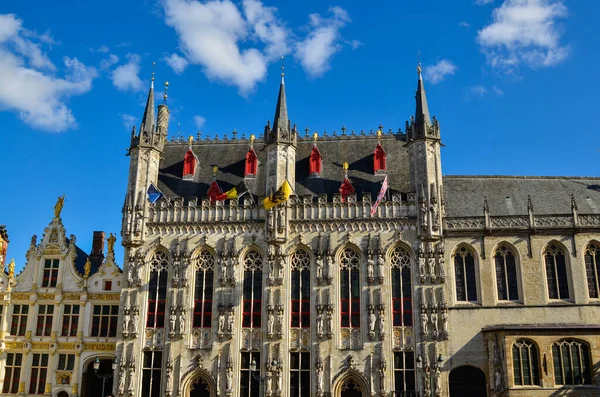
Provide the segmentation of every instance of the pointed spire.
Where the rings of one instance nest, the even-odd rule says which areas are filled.
[[[427,102],[422,76],[422,70],[420,62],[417,67],[418,75],[418,85],[415,98],[416,98],[416,102],[415,121],[417,128],[423,124],[426,126],[430,126],[432,125]]]
[[[276,137],[280,137],[282,130],[290,133],[287,131],[289,123],[286,100],[283,67],[282,68],[281,81],[275,115],[272,129]]]
[[[155,62],[153,62],[153,69],[152,73],[151,84],[143,117],[142,121],[142,125],[140,129],[140,133],[152,133],[154,129],[155,117],[154,94],[154,68]]]

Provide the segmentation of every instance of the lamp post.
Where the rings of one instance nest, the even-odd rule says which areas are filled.
[[[257,369],[257,364],[254,358],[252,358],[252,360],[250,364],[250,369],[252,377],[256,380],[260,382],[259,383],[262,387],[263,392],[262,395],[265,396],[266,392],[266,388],[264,385],[264,383],[268,376],[270,376],[271,375],[267,374],[263,377],[255,375],[254,373]],[[273,359],[271,363],[271,368],[277,368],[278,364],[277,360]],[[274,372],[274,370],[268,370],[265,372]]]
[[[441,376],[440,372],[444,361],[443,357],[440,353],[436,359],[434,363],[430,366],[429,362],[424,363],[421,355],[417,355],[416,362],[417,368],[419,372],[423,372],[424,388],[424,397],[432,397],[432,389],[431,385],[433,384],[433,395],[436,397],[440,397],[442,392],[441,387]]]
[[[101,397],[106,397],[104,396],[105,388],[105,384],[106,380],[112,378],[115,370],[118,364],[118,362],[116,358],[113,360],[111,364],[113,372],[109,372],[104,374],[98,373],[99,368],[100,366],[100,362],[99,357],[96,357],[94,362],[93,365],[94,373],[96,377],[102,380],[102,392]]]

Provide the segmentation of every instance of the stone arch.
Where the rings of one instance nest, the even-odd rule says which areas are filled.
[[[335,252],[334,258],[336,263],[339,263],[340,260],[344,251],[348,248],[355,250],[357,252],[360,265],[364,260],[364,256],[362,251],[360,247],[352,242],[348,242],[339,246]]]
[[[201,244],[201,245],[194,249],[190,257],[191,262],[193,262],[200,256],[201,252],[205,250],[210,252],[215,258],[219,256],[215,248],[207,244]]]
[[[410,263],[408,265],[409,267],[411,262],[412,264],[414,260],[414,253],[412,249],[409,245],[402,241],[398,241],[389,245],[389,246],[386,250],[385,256],[386,260],[391,262],[392,256],[397,248],[399,248],[405,250],[408,255],[410,259]]]
[[[213,397],[217,396],[217,386],[214,380],[211,375],[207,370],[202,368],[199,368],[194,371],[186,376],[181,383],[182,397],[190,397],[194,391],[195,387],[204,386],[204,388],[197,390],[202,390],[208,393],[206,397]],[[204,396],[198,393],[197,396]]]
[[[480,369],[476,367],[466,365],[468,366],[461,366],[453,369],[449,375],[449,383],[450,397],[462,397],[466,396],[473,397],[487,397],[487,385],[485,373]]]
[[[548,242],[540,252],[540,262],[544,270],[544,275],[543,279],[548,299],[568,300],[567,301],[573,300],[573,295],[572,272],[570,257],[570,253],[567,247],[560,241],[553,239]],[[561,255],[564,265],[560,260]]]
[[[55,395],[55,397],[69,397],[69,395],[68,391],[64,390],[62,390],[58,391]]]
[[[505,240],[496,244],[491,251],[490,259],[495,285],[493,293],[497,301],[510,301],[523,302],[523,289],[521,261],[521,253],[515,245]],[[511,279],[511,264],[509,260],[509,251],[514,259],[514,273],[516,284],[516,297],[513,296],[515,291],[510,287]],[[500,255],[499,261],[496,260],[498,255]],[[498,265],[501,269],[499,274]]]
[[[360,397],[366,397],[370,395],[370,391],[369,384],[363,374],[355,369],[349,369],[335,381],[332,388],[332,397],[341,397],[344,390],[349,387],[353,387],[360,391]]]
[[[454,286],[453,296],[454,302],[481,302],[480,266],[479,254],[473,246],[467,243],[461,242],[452,250],[450,268]],[[467,259],[469,252],[473,259],[473,270],[474,276],[469,276],[470,265]],[[458,273],[459,269],[462,273],[462,285],[459,281]],[[474,285],[468,281],[474,277]],[[459,291],[459,285],[465,289]],[[473,287],[475,291],[475,296],[472,295]]]

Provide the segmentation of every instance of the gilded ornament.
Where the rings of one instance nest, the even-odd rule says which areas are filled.
[[[20,382],[19,385],[18,392],[20,393],[24,393],[25,391],[25,382]]]
[[[45,394],[50,394],[52,391],[52,384],[50,383],[46,383],[45,388]]]
[[[65,196],[63,195],[62,197],[58,197],[57,202],[54,207],[54,214],[55,218],[60,218],[60,215],[64,205],[64,200]]]
[[[88,295],[88,300],[93,300],[112,301],[116,301],[120,300],[120,294],[118,293],[93,293]]]
[[[50,348],[50,344],[47,342],[32,342],[32,350],[49,350]]]
[[[78,293],[63,293],[63,300],[80,300],[80,294]]]
[[[10,279],[14,279],[15,264],[14,259],[11,259],[11,260],[8,266],[8,278]]]
[[[116,347],[115,343],[84,343],[84,350],[99,351],[111,351],[111,352],[116,350]]]
[[[114,246],[116,239],[116,238],[111,232],[107,240],[108,246],[108,252],[110,253],[114,253]]]
[[[72,394],[77,394],[78,390],[78,383],[74,383],[72,386]]]
[[[68,372],[57,372],[56,375],[56,383],[60,385],[63,385],[70,384],[71,376],[72,375]]]
[[[22,344],[19,342],[6,342],[5,344],[5,348],[10,350],[11,349],[17,349],[22,348]]]
[[[58,345],[57,349],[60,350],[75,350],[75,343],[73,342],[59,342]]]
[[[89,257],[88,257],[84,266],[84,277],[87,278],[88,278],[91,270],[91,262]]]
[[[53,293],[43,293],[38,295],[39,300],[54,300],[55,298],[55,294]]]

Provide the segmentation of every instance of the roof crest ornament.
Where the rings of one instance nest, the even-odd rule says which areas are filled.
[[[164,94],[163,99],[165,106],[167,103],[168,92],[169,82],[167,81],[165,81],[164,86],[165,86],[165,90]]]
[[[152,71],[151,84],[151,88],[154,88],[155,72],[155,68],[156,62],[152,62]]]

